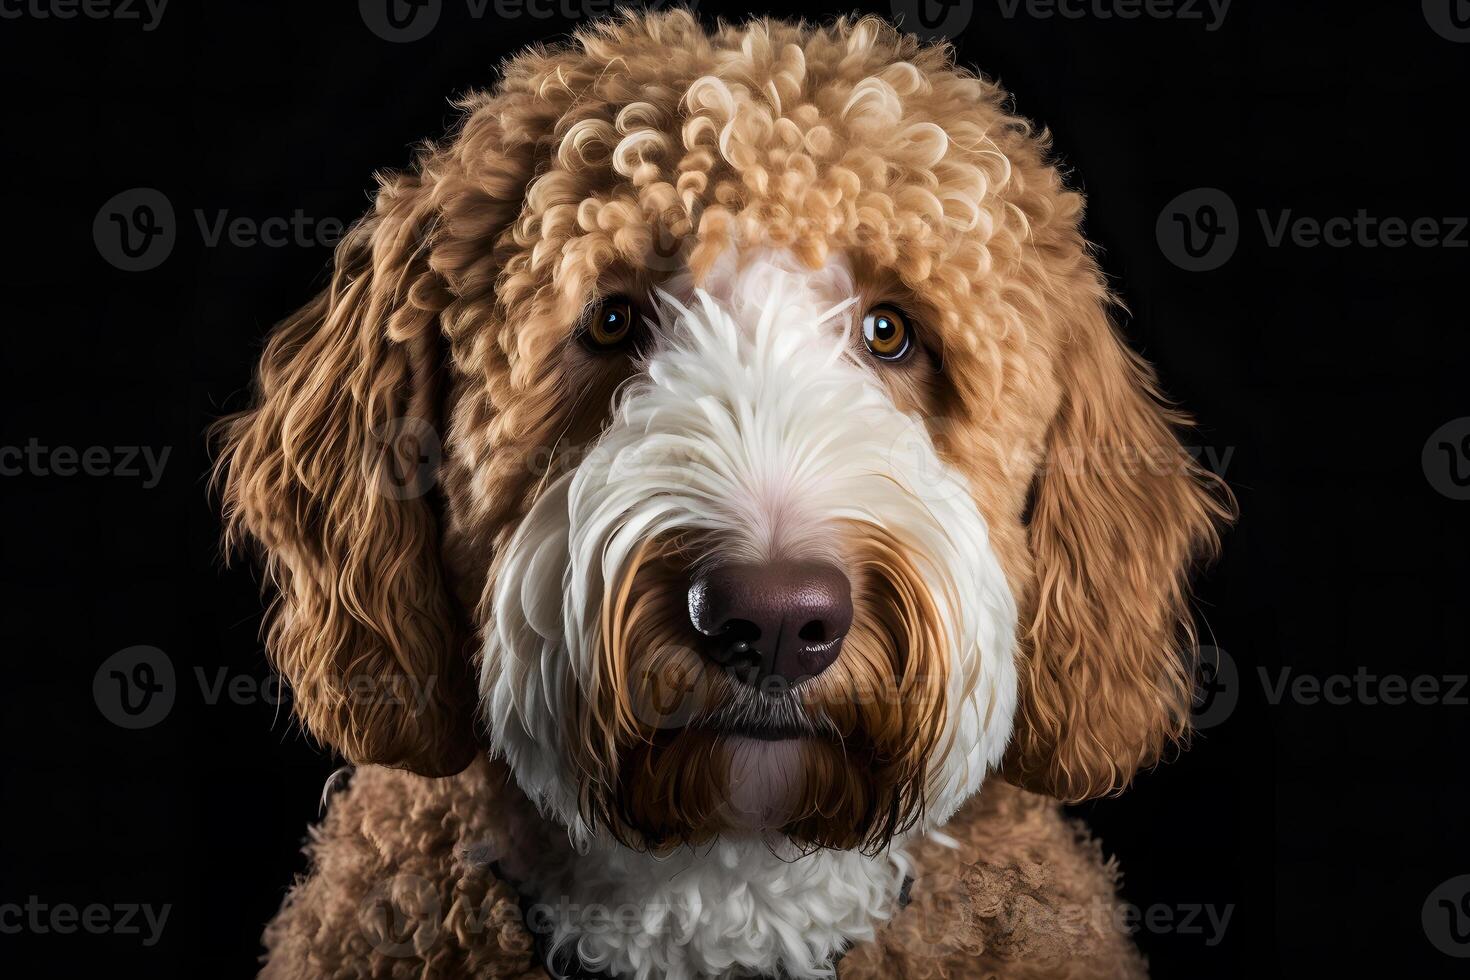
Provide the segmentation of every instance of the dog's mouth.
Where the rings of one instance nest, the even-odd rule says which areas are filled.
[[[820,736],[826,727],[819,718],[814,720],[797,689],[775,697],[744,689],[737,689],[738,693],[718,708],[697,719],[694,726],[722,738],[730,739],[741,738],[764,742],[772,742]]]
[[[799,726],[788,724],[766,724],[757,722],[734,724],[733,725],[713,730],[722,737],[734,737],[751,739],[761,741],[779,741],[800,738],[811,733]]]
[[[782,828],[792,817],[808,785],[809,748],[817,739],[818,730],[796,692],[774,698],[758,694],[736,698],[700,726],[720,740],[726,760],[726,779],[723,818],[729,829],[763,833]]]

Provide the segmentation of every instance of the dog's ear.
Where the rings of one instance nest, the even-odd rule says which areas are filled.
[[[274,663],[291,685],[296,714],[309,731],[356,763],[378,763],[436,776],[459,772],[474,755],[472,685],[469,679],[465,617],[445,588],[434,499],[439,446],[440,314],[449,294],[426,260],[437,205],[426,177],[403,175],[384,180],[373,209],[339,243],[331,283],[314,301],[275,329],[261,358],[255,407],[220,423],[223,450],[217,467],[226,518],[228,546],[250,537],[264,550],[269,577],[279,593],[266,641]]]
[[[1061,402],[1047,432],[1045,455],[1035,479],[1028,532],[1034,558],[1036,587],[1016,729],[1005,769],[1011,781],[1071,802],[1120,790],[1139,768],[1153,764],[1165,749],[1187,736],[1194,685],[1194,631],[1187,603],[1187,573],[1192,562],[1218,547],[1217,526],[1234,508],[1222,479],[1198,466],[1175,434],[1188,420],[1164,404],[1151,368],[1122,344],[1106,313],[1108,298],[1095,279],[1086,286],[1066,291],[1064,318],[1070,328],[1055,361]]]

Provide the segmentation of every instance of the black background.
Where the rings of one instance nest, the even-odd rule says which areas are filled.
[[[1197,591],[1206,637],[1236,664],[1235,709],[1177,762],[1143,776],[1126,796],[1079,808],[1126,871],[1125,897],[1141,909],[1162,905],[1178,924],[1191,904],[1232,910],[1224,936],[1148,927],[1137,935],[1159,977],[1291,976],[1348,964],[1366,975],[1462,976],[1466,963],[1434,949],[1420,915],[1432,889],[1469,869],[1466,705],[1272,702],[1260,675],[1464,675],[1468,503],[1442,495],[1449,459],[1426,471],[1420,453],[1437,427],[1470,414],[1465,297],[1470,233],[1437,247],[1271,245],[1258,216],[1449,218],[1470,214],[1470,142],[1463,119],[1470,47],[1437,34],[1431,3],[1293,5],[1236,0],[1220,25],[1174,17],[1043,16],[990,1],[966,8],[959,55],[1013,91],[1019,111],[1051,128],[1059,155],[1091,200],[1087,230],[1132,314],[1125,332],[1203,425],[1196,441],[1227,460],[1244,515]],[[0,446],[169,448],[163,478],[26,474],[0,478],[4,571],[2,902],[170,904],[162,940],[147,948],[135,934],[0,934],[0,966],[30,963],[28,975],[73,975],[79,962],[150,976],[253,971],[260,929],[303,864],[298,850],[334,761],[305,741],[270,697],[206,699],[195,670],[257,688],[268,681],[255,573],[221,567],[203,428],[240,406],[266,330],[323,284],[330,245],[207,245],[195,215],[349,221],[367,207],[374,169],[406,165],[412,143],[441,134],[454,118],[448,96],[490,82],[507,53],[575,26],[566,16],[470,17],[465,0],[445,0],[439,25],[424,41],[391,44],[371,33],[354,3],[173,2],[152,31],[128,19],[0,18],[0,210],[5,225]],[[166,720],[141,732],[111,725],[92,696],[93,673],[114,652],[143,643],[165,650],[177,673],[177,698]],[[99,253],[92,222],[109,197],[139,186],[161,190],[176,212],[177,243],[156,269],[123,272]],[[1202,186],[1222,189],[1239,210],[1236,253],[1217,269],[1192,273],[1169,262],[1155,234],[1159,215],[1176,195]],[[705,2],[703,13],[743,14],[750,8]]]

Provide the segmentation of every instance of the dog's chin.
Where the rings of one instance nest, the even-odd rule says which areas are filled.
[[[804,788],[804,744],[807,740],[801,737],[774,737],[762,734],[732,735],[724,739],[728,762],[727,771],[726,824],[730,832],[758,833],[778,830],[792,820]]]

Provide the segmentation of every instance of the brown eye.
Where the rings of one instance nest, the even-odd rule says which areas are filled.
[[[907,356],[913,345],[912,331],[905,314],[891,305],[879,305],[872,308],[865,316],[863,322],[863,335],[865,344],[870,353],[881,360],[896,362]]]
[[[606,351],[615,349],[626,345],[634,333],[635,319],[635,307],[631,300],[623,295],[604,299],[594,312],[583,333],[586,343],[595,350]]]

